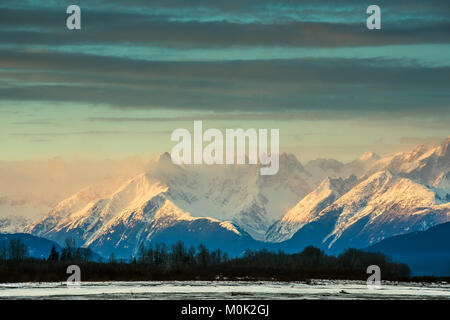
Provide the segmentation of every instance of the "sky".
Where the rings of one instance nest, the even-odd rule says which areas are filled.
[[[193,130],[193,120],[203,120],[204,128],[280,129],[280,146],[282,151],[293,153],[303,162],[317,158],[334,158],[345,162],[356,158],[368,150],[383,154],[406,149],[421,143],[438,143],[450,134],[450,2],[446,0],[371,1],[351,0],[334,1],[254,0],[154,0],[75,0],[71,2],[54,0],[1,0],[0,8],[0,162],[29,161],[58,158],[69,159],[119,159],[136,156],[146,157],[171,150],[174,144],[170,139],[171,132],[179,127]],[[67,30],[66,25],[66,9],[71,3],[81,7],[81,30]],[[367,7],[375,3],[381,7],[382,30],[366,29]]]

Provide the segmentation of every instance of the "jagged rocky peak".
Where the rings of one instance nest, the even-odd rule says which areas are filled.
[[[283,152],[280,156],[280,160],[279,161],[280,165],[280,169],[288,169],[290,170],[295,169],[299,171],[305,171],[303,166],[294,154],[288,154]]]
[[[352,174],[349,177],[345,178],[338,177],[338,178],[327,177],[323,183],[327,185],[328,185],[331,190],[334,190],[341,194],[345,193],[347,191],[356,184],[358,180],[356,176]]]
[[[170,177],[176,176],[186,167],[183,165],[177,165],[172,162],[171,156],[169,152],[164,152],[159,155],[151,160],[148,164],[145,171],[147,174],[162,181],[166,181]]]
[[[157,169],[168,168],[166,169],[172,168],[176,166],[172,161],[172,160],[171,156],[169,152],[163,152],[165,153],[161,153],[159,156],[158,155],[154,161],[153,165],[150,166],[150,168],[154,168],[152,169],[159,168]]]
[[[158,162],[161,163],[172,163],[172,161],[171,156],[169,152],[165,152],[161,154],[160,154],[158,158]]]

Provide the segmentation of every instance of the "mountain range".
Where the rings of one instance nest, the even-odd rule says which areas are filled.
[[[166,153],[150,163],[146,171],[130,180],[106,197],[92,187],[86,188],[61,202],[42,218],[26,226],[24,231],[62,244],[67,237],[73,237],[78,243],[106,256],[113,252],[117,256],[126,258],[136,254],[141,245],[156,241],[170,243],[180,239],[192,245],[203,243],[212,248],[220,248],[234,255],[242,253],[245,248],[269,247],[298,252],[308,245],[315,245],[331,253],[337,253],[348,247],[366,248],[390,237],[423,230],[450,221],[450,164],[449,137],[436,147],[419,146],[411,150],[384,157],[368,152],[358,159],[345,164],[333,159],[320,159],[308,162],[304,167],[293,155],[280,154],[280,170],[276,176],[261,176],[256,165],[225,166],[179,166],[172,163],[170,155]]]

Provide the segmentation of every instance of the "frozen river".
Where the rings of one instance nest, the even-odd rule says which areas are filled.
[[[387,282],[383,283],[381,289],[369,289],[365,282],[353,281],[342,281],[316,280],[308,283],[296,282],[269,282],[183,281],[119,282],[82,282],[80,288],[68,288],[66,283],[26,283],[0,284],[0,299],[135,299],[268,299],[450,299],[450,283],[401,283]]]

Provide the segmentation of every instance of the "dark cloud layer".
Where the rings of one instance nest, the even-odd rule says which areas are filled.
[[[50,101],[108,105],[118,108],[143,108],[154,109],[268,112],[281,111],[343,111],[354,112],[375,111],[384,112],[426,109],[436,112],[448,110],[450,74],[449,67],[426,67],[419,63],[407,65],[399,59],[278,59],[255,60],[250,54],[242,61],[224,61],[211,57],[210,61],[145,61],[134,58],[133,46],[168,48],[182,52],[188,48],[217,49],[232,47],[246,55],[246,48],[277,48],[296,47],[319,48],[357,47],[414,44],[450,44],[450,6],[448,1],[441,0],[421,1],[417,0],[381,1],[383,27],[381,31],[369,31],[365,26],[365,8],[372,3],[354,0],[337,1],[237,0],[218,1],[202,0],[191,2],[179,0],[79,1],[82,11],[82,31],[71,32],[65,28],[67,1],[20,1],[3,0],[0,6],[0,69],[0,99],[16,101]],[[111,50],[129,50],[122,58],[84,54],[83,44],[113,45]],[[60,45],[72,45],[71,52],[61,53]]]
[[[261,110],[388,110],[421,108],[425,105],[434,110],[447,109],[449,99],[450,67],[433,68],[420,66],[401,66],[399,61],[387,61],[375,59],[305,59],[215,62],[157,62],[79,54],[66,54],[31,52],[24,53],[2,51],[0,55],[1,67],[22,72],[10,72],[9,77],[27,85],[0,88],[0,95],[7,100],[83,102],[93,104],[106,104],[123,108],[154,108],[227,111],[232,110],[254,111]]]
[[[124,43],[147,44],[178,48],[202,48],[240,46],[274,46],[319,47],[371,46],[394,44],[450,43],[450,21],[407,20],[384,22],[382,32],[370,32],[365,26],[365,16],[363,15],[360,23],[314,22],[301,22],[295,21],[267,23],[262,22],[240,23],[225,21],[215,21],[209,22],[191,21],[185,22],[173,21],[164,16],[133,13],[124,13],[97,11],[83,13],[83,29],[78,32],[71,32],[65,29],[65,16],[59,11],[43,11],[8,9],[1,9],[0,14],[0,26],[8,27],[0,32],[3,44],[55,45],[100,44],[119,44]],[[24,30],[18,27],[28,27]]]
[[[445,15],[450,9],[450,3],[446,0],[429,0],[425,1],[421,0],[379,0],[375,2],[371,1],[351,0],[339,0],[339,4],[334,0],[224,0],[196,0],[192,1],[180,0],[79,0],[75,2],[81,6],[110,8],[122,8],[137,7],[142,9],[151,11],[164,9],[181,10],[194,10],[198,9],[215,11],[219,12],[244,13],[253,12],[270,8],[302,8],[306,11],[318,8],[325,10],[338,12],[343,10],[352,11],[374,4],[395,9],[402,12],[408,13],[413,12],[432,13]],[[29,0],[23,0],[19,2],[16,0],[3,0],[1,5],[8,6],[24,6],[26,7],[39,5],[57,7],[63,7],[68,5],[67,0],[47,0],[43,1]]]

